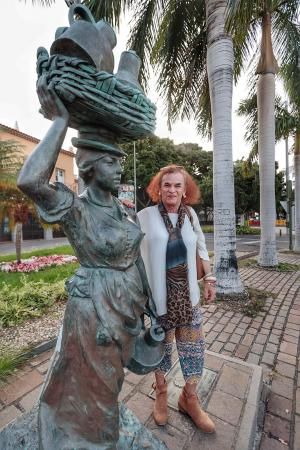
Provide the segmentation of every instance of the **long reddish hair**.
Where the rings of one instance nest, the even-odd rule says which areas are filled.
[[[146,190],[153,203],[160,203],[160,195],[159,195],[161,187],[162,179],[164,175],[172,173],[180,173],[184,176],[186,192],[186,196],[182,199],[185,204],[195,204],[199,203],[201,195],[200,190],[198,186],[189,173],[181,166],[172,164],[162,168],[154,177],[153,177]]]

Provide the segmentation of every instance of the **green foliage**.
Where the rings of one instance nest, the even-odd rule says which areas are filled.
[[[238,225],[236,228],[236,233],[239,235],[260,235],[260,229],[256,228],[252,228],[248,226],[244,225]]]
[[[0,286],[2,282],[4,282],[9,285],[16,288],[22,288],[22,279],[25,278],[27,282],[35,282],[54,283],[60,280],[64,280],[72,275],[78,266],[78,263],[71,263],[61,266],[53,267],[44,269],[38,272],[22,273],[10,273],[0,272]]]
[[[204,225],[202,226],[201,224],[201,226],[203,233],[212,233],[214,232],[214,228],[213,225]]]
[[[22,354],[10,351],[11,352],[0,353],[0,383],[2,380],[2,382],[6,380],[8,376],[12,374],[15,370],[17,368],[21,365],[23,364],[26,359],[24,355]]]
[[[42,316],[56,301],[65,301],[67,298],[67,294],[64,288],[64,281],[62,280],[51,283],[46,283],[42,281],[34,282],[29,281],[23,276],[21,280],[21,285],[17,287],[12,287],[9,283],[2,282],[0,292],[0,326],[7,327],[19,324],[31,318]]]
[[[260,193],[259,170],[259,166],[257,162],[252,162],[248,160],[237,160],[234,165],[235,191],[235,201],[236,213],[239,214],[248,213],[254,211],[260,211]],[[283,211],[280,202],[283,197],[285,185],[284,178],[284,171],[278,171],[278,166],[275,162],[275,186],[276,208],[277,211]]]
[[[292,272],[300,270],[300,265],[287,263],[279,263],[277,267],[276,265],[276,271],[285,272]]]
[[[145,189],[154,175],[163,167],[169,164],[177,164],[185,167],[188,172],[190,173],[199,184],[200,188],[203,192],[204,205],[212,205],[212,190],[208,193],[205,183],[206,177],[212,177],[212,152],[205,151],[196,144],[187,143],[176,145],[169,139],[163,139],[156,137],[152,137],[147,139],[136,142],[137,191],[138,208],[144,207],[149,204],[149,199]],[[124,159],[124,168],[123,181],[127,183],[133,180],[133,144],[126,144],[123,147],[128,156]]]

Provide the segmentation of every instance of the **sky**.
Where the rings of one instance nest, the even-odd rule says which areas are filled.
[[[54,38],[56,28],[60,26],[68,26],[68,8],[63,0],[56,0],[55,4],[50,7],[32,6],[31,0],[1,0],[0,35],[1,72],[0,81],[0,123],[13,128],[18,123],[19,130],[40,139],[44,136],[48,129],[50,124],[39,112],[39,104],[35,89],[36,79],[36,51],[38,47],[42,46],[49,50]],[[167,137],[173,140],[175,144],[186,142],[195,142],[206,150],[212,150],[212,142],[207,141],[197,134],[195,125],[193,121],[176,122],[173,126],[171,131],[168,130],[166,117],[163,104],[156,91],[154,80],[150,80],[150,89],[147,95],[157,106],[157,120],[156,135],[163,138]],[[244,98],[247,91],[246,77],[242,77],[238,85],[234,87],[233,98],[233,160],[247,157],[250,149],[243,139],[243,135],[245,127],[244,119],[237,116],[234,112],[237,108],[240,100]],[[129,27],[125,20],[117,36],[118,43],[114,52],[115,56],[115,71],[117,70],[118,62],[121,52],[126,49],[126,44]],[[283,142],[277,145],[275,157],[281,169],[285,168],[285,147]],[[76,131],[69,129],[64,145],[67,150],[71,144],[71,137],[76,136]]]

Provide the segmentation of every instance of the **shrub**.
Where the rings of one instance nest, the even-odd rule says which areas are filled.
[[[236,228],[236,233],[239,235],[247,234],[254,235],[260,235],[260,228],[252,228],[246,225],[238,225]]]
[[[56,301],[62,301],[67,299],[67,294],[64,287],[64,280],[57,281],[52,283],[45,283],[42,281],[35,282],[27,281],[23,275],[20,287],[13,287],[7,283],[3,282],[1,285],[0,294],[0,327],[7,327],[15,325],[34,317],[39,317],[45,313]]]

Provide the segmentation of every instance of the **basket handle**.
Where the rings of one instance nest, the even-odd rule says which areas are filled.
[[[81,18],[82,19],[86,21],[94,24],[96,23],[94,18],[89,9],[85,6],[81,4],[73,4],[69,9],[68,20],[69,18],[69,24],[71,25],[76,22],[75,17],[74,19],[75,14],[80,16]]]

